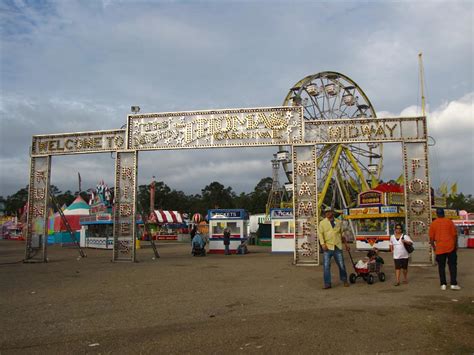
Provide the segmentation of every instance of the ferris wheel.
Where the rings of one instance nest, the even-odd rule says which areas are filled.
[[[383,145],[378,143],[359,143],[355,144],[330,144],[317,146],[317,153],[319,208],[325,205],[339,209],[349,207],[355,203],[355,198],[358,193],[369,189],[371,184],[378,182],[382,173],[383,159]],[[359,86],[350,78],[342,74],[335,72],[326,71],[308,76],[297,82],[289,91],[284,101],[283,106],[303,106],[304,120],[324,120],[376,118],[376,113],[368,98]],[[290,163],[283,163],[283,167],[289,182],[292,182],[292,171]]]

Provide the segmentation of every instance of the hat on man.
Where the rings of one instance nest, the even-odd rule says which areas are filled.
[[[437,208],[436,211],[437,216],[442,217],[446,216],[445,215],[445,212],[443,208]]]
[[[334,212],[334,209],[331,207],[327,207],[324,209],[324,213],[330,212]]]

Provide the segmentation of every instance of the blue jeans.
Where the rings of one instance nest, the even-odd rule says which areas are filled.
[[[330,262],[333,255],[339,270],[340,280],[347,283],[347,274],[344,262],[342,250],[336,247],[335,250],[328,250],[324,251],[323,263],[324,271],[324,282],[325,286],[331,286],[331,281]]]
[[[229,245],[224,245],[225,249],[225,255],[230,255]]]

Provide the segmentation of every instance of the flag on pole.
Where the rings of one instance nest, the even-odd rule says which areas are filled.
[[[439,189],[442,196],[447,196],[448,192],[448,188],[446,183],[444,182],[441,184]]]
[[[457,182],[451,185],[451,190],[450,188],[451,192],[450,197],[455,197],[456,194],[457,196]]]
[[[404,185],[404,175],[403,173],[396,179],[396,183],[399,185]]]

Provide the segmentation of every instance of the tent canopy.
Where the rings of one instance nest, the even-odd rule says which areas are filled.
[[[63,211],[64,215],[89,215],[90,206],[84,201],[80,195]]]
[[[72,230],[80,230],[80,225],[79,221],[81,216],[89,215],[90,206],[83,200],[81,196],[78,196],[67,208],[63,210],[63,214],[64,214]],[[63,231],[67,229],[59,213],[56,213],[54,219],[54,229],[57,233],[57,231]]]
[[[162,224],[165,223],[175,224],[180,223],[178,224],[184,223],[183,217],[182,216],[179,212],[175,211],[159,210],[154,210],[150,215],[149,222],[154,223]]]

